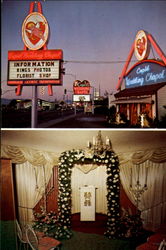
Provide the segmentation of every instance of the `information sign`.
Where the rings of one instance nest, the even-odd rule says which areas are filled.
[[[73,102],[90,102],[90,95],[73,95]]]
[[[46,79],[59,79],[60,77],[60,61],[58,60],[49,60],[51,61],[45,60],[42,61],[9,61],[9,74],[8,79],[11,80],[26,80],[33,79],[37,80]]]
[[[62,50],[37,50],[35,51],[9,51],[8,54],[8,85],[19,85],[17,84],[26,85],[44,85],[48,84],[57,85],[61,85],[62,83],[62,69],[63,55]]]

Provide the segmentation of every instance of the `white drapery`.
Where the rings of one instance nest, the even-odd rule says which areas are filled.
[[[106,214],[107,212],[107,202],[106,193],[107,195],[106,182],[107,175],[106,170],[106,166],[102,165],[99,166],[95,164],[86,164],[82,165],[76,164],[75,165],[72,170],[71,180],[72,194],[72,213],[76,213],[80,212],[80,187],[87,185],[93,185],[96,189],[96,212]]]
[[[21,224],[25,224],[28,222],[33,220],[33,214],[32,210],[34,206],[35,202],[34,203],[35,199],[36,187],[35,170],[34,168],[30,163],[26,162],[21,164],[16,164],[16,185],[17,191],[18,205],[18,209],[19,221],[23,223]]]
[[[51,177],[53,165],[54,166],[58,164],[58,158],[55,153],[38,150],[21,147],[6,145],[1,145],[1,157],[11,159],[12,163],[16,163],[16,182],[18,199],[19,213],[20,220],[24,225],[24,223],[32,221],[33,216],[32,209],[38,202],[41,199],[45,192],[45,187]]]
[[[25,224],[28,222],[32,222],[34,218],[33,215],[33,209],[34,207],[45,193],[45,187],[46,187],[51,170],[47,170],[45,166],[36,167],[27,161],[24,163],[20,164],[16,164],[16,180],[17,194],[18,200],[19,220],[23,223],[21,224]]]
[[[136,201],[135,201],[133,193],[129,189],[131,182],[132,178],[132,186],[134,187],[139,178],[140,184],[142,188],[147,181],[148,190],[143,193],[137,208],[141,211],[141,216],[143,220],[144,228],[154,231],[158,229],[162,223],[166,220],[166,148],[160,148],[155,150],[149,150],[137,152],[133,154],[123,154],[119,155],[120,163],[120,176],[121,182],[126,193],[132,203],[136,205]],[[132,170],[132,176],[130,175]]]

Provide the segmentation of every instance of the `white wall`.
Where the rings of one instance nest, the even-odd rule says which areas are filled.
[[[162,116],[166,115],[166,109],[162,106],[166,105],[166,84],[165,86],[159,89],[157,93],[158,103],[158,119],[161,120],[161,116]]]

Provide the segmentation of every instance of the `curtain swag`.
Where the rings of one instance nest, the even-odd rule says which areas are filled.
[[[151,150],[147,150],[139,152],[134,153],[132,156],[132,163],[135,164],[141,164],[148,160],[155,163],[161,163],[166,162],[166,148],[157,148],[159,149]]]
[[[8,145],[2,145],[1,152],[1,157],[3,158],[7,158],[11,159],[13,163],[23,163],[27,161],[31,163],[32,165],[37,166],[51,164],[53,168],[53,166],[58,164],[58,156],[55,155],[55,153],[32,149]],[[159,148],[151,150],[146,150],[133,153],[127,153],[117,154],[119,158],[120,164],[124,164],[128,162],[128,163],[135,164],[141,164],[146,161],[148,160],[155,163],[161,163],[166,162],[166,147],[162,148]],[[95,168],[95,166],[90,165],[83,168],[82,166],[78,164],[77,168],[86,173],[87,173]]]
[[[53,167],[54,166],[58,164],[58,158],[55,154],[55,153],[38,150],[25,148],[21,147],[14,146],[8,145],[2,145],[1,150],[1,157],[3,158],[7,158],[12,160],[12,164],[13,163],[21,164],[26,162],[27,161],[33,165],[35,166],[50,165]]]

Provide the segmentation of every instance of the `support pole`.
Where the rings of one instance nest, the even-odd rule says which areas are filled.
[[[92,87],[93,94],[92,99],[92,114],[94,114],[94,87]]]
[[[37,86],[32,86],[32,102],[31,117],[31,128],[37,128],[37,107],[38,105],[37,100],[38,102],[37,97]]]
[[[154,38],[153,38],[151,34],[148,34],[148,38],[151,43],[155,49],[157,53],[158,54],[165,64],[166,66],[166,58],[163,52],[156,42]]]
[[[120,90],[123,79],[123,77],[124,77],[127,70],[129,64],[131,60],[132,56],[134,52],[134,41],[133,43],[129,53],[128,57],[126,61],[122,72],[119,78],[119,79],[116,89],[119,90]]]

